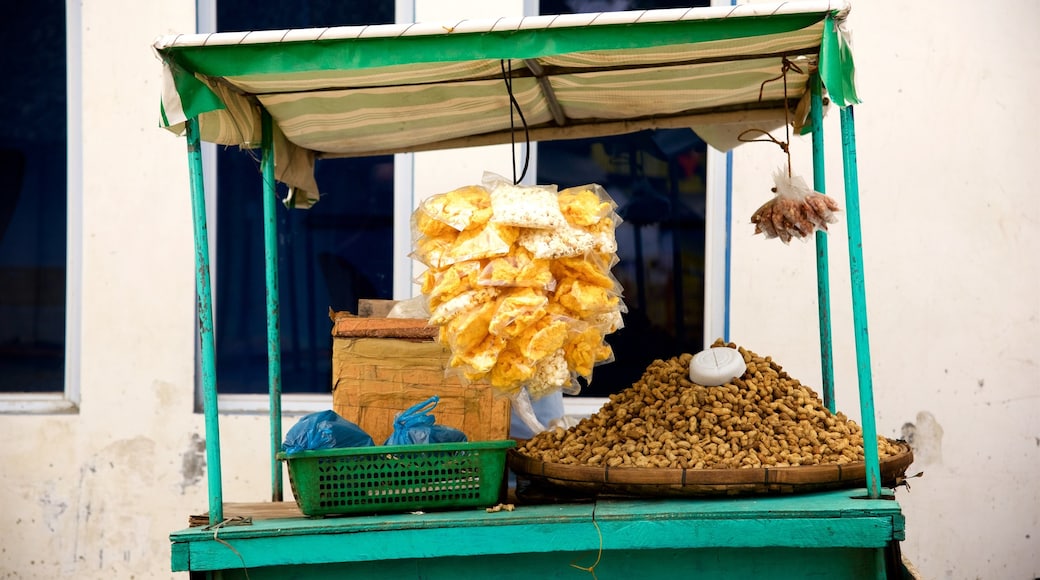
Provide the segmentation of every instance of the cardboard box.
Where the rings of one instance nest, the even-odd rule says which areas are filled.
[[[358,317],[345,313],[333,313],[333,410],[369,433],[377,444],[382,444],[391,433],[395,416],[402,411],[435,395],[441,398],[433,413],[438,423],[462,430],[472,442],[508,439],[510,417],[510,404],[507,398],[496,395],[487,383],[464,384],[459,378],[446,375],[450,352],[436,341],[437,328],[428,326],[425,320]]]

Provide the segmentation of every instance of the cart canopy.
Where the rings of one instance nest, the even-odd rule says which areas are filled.
[[[459,21],[447,23],[360,26],[163,36],[153,45],[164,66],[161,125],[180,133],[186,120],[198,117],[202,141],[253,148],[260,145],[261,109],[272,116],[277,179],[307,194],[296,199],[317,199],[312,167],[316,158],[372,155],[506,143],[527,137],[532,141],[612,135],[654,128],[690,127],[710,145],[725,151],[740,143],[736,136],[748,128],[775,129],[789,120],[799,129],[806,118],[809,78],[818,72],[831,102],[839,106],[855,104],[854,65],[843,25],[849,6],[839,2],[802,2]]]

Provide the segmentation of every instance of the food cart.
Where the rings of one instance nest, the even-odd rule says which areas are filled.
[[[162,125],[186,136],[194,217],[199,327],[209,495],[208,522],[172,533],[172,570],[219,577],[476,577],[591,576],[599,578],[696,576],[703,577],[900,577],[904,572],[897,547],[904,536],[904,518],[891,490],[882,485],[876,438],[861,248],[853,105],[857,103],[852,56],[842,27],[849,7],[831,2],[805,2],[415,24],[166,36],[154,43],[164,69]],[[721,150],[737,146],[749,129],[761,132],[792,126],[813,135],[814,188],[824,190],[823,117],[825,101],[839,108],[851,277],[864,456],[856,474],[863,486],[810,493],[701,498],[602,498],[589,502],[528,505],[492,513],[481,510],[389,514],[320,519],[301,517],[282,497],[282,467],[276,459],[282,432],[274,182],[288,184],[291,204],[304,208],[318,199],[312,166],[320,158],[400,153],[491,144],[611,135],[646,129],[687,127]],[[261,149],[267,271],[272,503],[246,508],[225,502],[222,487],[207,233],[200,142]],[[834,410],[826,233],[816,232],[823,399]],[[525,117],[522,131],[510,117],[515,106]],[[761,483],[780,486],[776,469]]]

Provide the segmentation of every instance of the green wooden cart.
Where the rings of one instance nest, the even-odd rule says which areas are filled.
[[[880,480],[866,316],[853,110],[856,102],[852,56],[842,28],[848,8],[831,2],[804,2],[417,24],[167,36],[154,43],[164,70],[162,125],[186,136],[194,218],[209,495],[208,524],[172,532],[172,570],[201,575],[250,578],[321,577],[511,578],[560,577],[636,578],[691,576],[706,578],[889,578],[907,575],[898,551],[905,523],[899,504]],[[746,128],[773,130],[793,124],[812,134],[815,189],[824,190],[823,99],[839,108],[857,366],[866,462],[865,488],[795,495],[747,498],[612,500],[532,506],[489,514],[482,510],[319,519],[293,517],[282,497],[282,470],[275,457],[281,442],[281,384],[275,218],[277,180],[288,185],[292,204],[304,208],[316,200],[313,164],[319,158],[397,153],[512,142],[524,136],[510,122],[511,98],[525,115],[527,138],[533,141],[612,135],[645,129],[688,127],[721,150],[731,148]],[[264,517],[237,526],[234,504],[225,504],[222,489],[207,230],[200,141],[262,149],[267,275],[272,501]],[[827,234],[816,232],[823,397],[834,411]]]

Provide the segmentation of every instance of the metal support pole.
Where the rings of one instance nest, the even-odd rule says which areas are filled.
[[[832,413],[836,411],[836,405],[834,397],[833,348],[831,324],[829,277],[828,234],[818,230],[815,235],[820,344],[822,379],[822,392],[824,404]],[[813,75],[812,80],[812,91],[810,115],[813,129],[812,136],[813,166],[813,189],[821,193],[826,193],[824,148],[822,86],[819,75]]]
[[[843,163],[848,235],[854,329],[860,401],[867,489],[870,498],[880,498],[880,474],[872,383],[862,247],[860,216],[858,176],[853,108],[850,106],[842,109],[840,114],[842,137]]]
[[[267,339],[269,374],[270,444],[272,502],[279,502],[283,500],[282,468],[275,455],[280,449],[282,437],[281,416],[281,364],[278,271],[277,216],[276,209],[277,194],[274,173],[274,160],[272,122],[270,115],[266,110],[261,110],[261,146],[262,150],[261,169],[263,185],[262,193],[263,197],[267,320]]]
[[[209,250],[200,138],[196,118],[186,120],[187,149],[189,166],[194,228],[198,329],[201,346],[201,373],[205,421],[207,474],[209,499],[209,523],[214,524],[223,521],[223,509],[219,429],[217,398]]]

